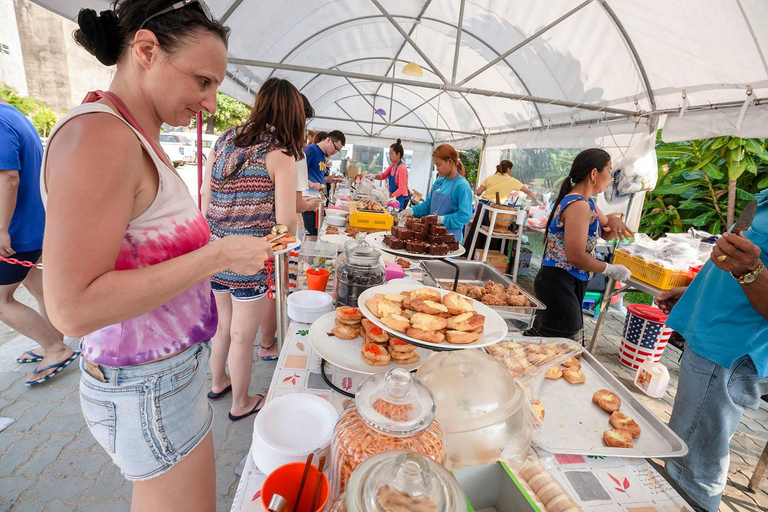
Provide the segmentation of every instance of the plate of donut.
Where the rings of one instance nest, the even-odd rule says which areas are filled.
[[[505,338],[508,332],[507,324],[499,314],[487,306],[475,300],[444,289],[412,284],[386,284],[365,290],[359,297],[358,305],[363,315],[374,324],[386,331],[414,345],[432,350],[453,350],[484,347],[494,344]]]

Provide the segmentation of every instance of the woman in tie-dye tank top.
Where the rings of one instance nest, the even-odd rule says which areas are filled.
[[[208,278],[224,270],[247,274],[258,273],[272,253],[264,237],[231,236],[209,243],[209,228],[186,187],[158,145],[161,123],[186,126],[198,111],[216,112],[216,88],[225,77],[228,30],[212,18],[204,1],[180,2],[173,0],[117,0],[108,11],[80,10],[75,39],[105,65],[118,65],[109,91],[90,94],[86,104],[73,108],[51,133],[40,186],[48,212],[44,248],[48,256],[43,277],[48,314],[56,327],[72,337],[82,337],[81,409],[91,433],[133,485],[132,510],[175,511],[214,511],[216,482],[211,430],[212,410],[205,396],[209,342],[218,321]]]
[[[228,129],[216,143],[207,168],[202,190],[204,211],[211,230],[211,241],[229,235],[267,236],[276,223],[286,225],[291,233],[296,233],[296,159],[304,156],[302,149],[305,120],[304,103],[298,90],[286,79],[271,78],[262,85],[256,96],[253,109],[245,125]],[[264,396],[248,394],[253,357],[253,346],[256,335],[260,331],[260,356],[264,359],[277,358],[275,301],[267,297],[269,276],[264,270],[254,276],[225,270],[213,276],[211,283],[220,315],[216,334],[212,340],[212,390],[208,397],[215,400],[232,390],[232,403],[228,417],[234,422],[259,411]],[[228,361],[229,375],[224,370]]]

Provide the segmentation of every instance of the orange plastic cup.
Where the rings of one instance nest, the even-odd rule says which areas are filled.
[[[263,507],[266,510],[274,494],[279,494],[288,501],[288,510],[294,510],[295,502],[305,467],[306,462],[294,462],[279,467],[268,475],[262,486],[261,498]],[[299,503],[298,512],[322,512],[329,498],[330,491],[328,478],[325,474],[321,474],[321,482],[315,510],[311,510],[311,504],[318,475],[318,470],[316,466],[312,465],[309,470]]]
[[[330,274],[329,270],[321,268],[311,268],[306,271],[307,285],[308,289],[318,291],[325,292]]]

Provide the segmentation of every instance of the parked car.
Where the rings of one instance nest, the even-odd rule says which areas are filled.
[[[160,133],[160,143],[168,158],[173,164],[175,168],[185,163],[195,163],[195,149],[191,141],[185,135],[177,133]]]
[[[211,134],[203,133],[202,136],[202,156],[203,164],[205,165],[215,142],[218,140],[219,136]],[[196,132],[187,132],[183,134],[191,141],[196,151],[197,145],[197,136]]]

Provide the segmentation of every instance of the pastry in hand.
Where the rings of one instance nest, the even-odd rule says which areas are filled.
[[[388,351],[384,348],[376,344],[363,344],[362,357],[364,362],[372,366],[385,366],[389,364],[391,359]]]
[[[354,324],[361,322],[362,318],[362,314],[358,308],[351,307],[347,306],[341,306],[336,309],[335,317],[338,322],[349,325]]]
[[[567,360],[562,363],[562,365],[566,367],[570,367],[581,368],[581,365],[577,358],[573,357],[569,357]]]
[[[410,320],[403,316],[398,314],[394,314],[380,319],[381,322],[387,327],[396,331],[401,332],[405,332],[411,325]]]
[[[620,448],[632,448],[633,446],[632,435],[627,431],[616,429],[611,429],[604,432],[603,436],[603,440],[606,446]]]
[[[446,328],[447,324],[447,320],[444,318],[423,313],[415,313],[410,319],[411,326],[416,329],[427,331],[439,331]]]
[[[634,438],[639,437],[641,430],[640,426],[630,417],[618,411],[614,411],[611,415],[609,421],[612,426],[616,429],[626,431]]]
[[[358,331],[353,327],[349,325],[343,324],[337,324],[331,331],[328,335],[334,336],[340,339],[349,340],[356,338],[358,335]]]
[[[585,382],[586,377],[583,371],[579,368],[566,368],[563,372],[563,376],[568,382],[572,384],[576,384]]]
[[[471,343],[475,341],[479,338],[479,334],[475,332],[466,332],[454,330],[448,330],[445,335],[448,342],[452,344],[466,344]]]
[[[455,315],[460,315],[464,313],[474,312],[475,309],[471,301],[463,297],[456,292],[451,292],[442,297],[442,303],[447,309],[450,314]]]
[[[478,313],[472,312],[468,312],[447,319],[446,326],[449,329],[459,331],[474,331],[484,325],[485,317]]]
[[[592,401],[605,411],[609,413],[612,413],[619,410],[621,406],[621,400],[616,394],[606,389],[600,389],[593,394]]]
[[[561,367],[560,366],[556,366],[551,368],[545,373],[545,378],[555,380],[560,378],[563,376],[563,372]]]
[[[415,328],[408,328],[406,332],[407,336],[422,341],[433,343],[442,343],[445,339],[445,335],[441,332],[432,331]]]

